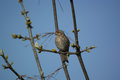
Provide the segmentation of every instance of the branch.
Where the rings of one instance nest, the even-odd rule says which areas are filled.
[[[21,34],[18,35],[13,33],[11,34],[13,39],[18,39],[16,38],[21,39],[23,40],[21,41],[29,40],[31,39],[25,36],[24,38]]]
[[[57,15],[56,6],[55,0],[52,0],[53,6],[54,17],[55,25],[55,29],[57,32],[58,28]],[[70,80],[69,74],[67,68],[66,64],[64,63],[63,62],[61,58],[62,65],[65,67],[63,68],[66,76],[67,80]]]
[[[76,45],[77,47],[76,48],[76,52],[81,52],[80,49],[80,48],[78,40],[78,34],[76,22],[75,12],[74,7],[73,0],[70,0],[72,12],[73,17],[74,29],[74,33]],[[77,55],[77,56],[83,71],[84,75],[86,79],[87,80],[89,80],[89,78],[86,70],[83,62],[81,54]]]
[[[2,65],[4,69],[10,69],[20,80],[24,80],[22,76],[17,73],[13,68],[12,66],[13,62],[11,62],[11,65],[8,61],[8,55],[5,56],[3,50],[1,49],[0,51],[1,55],[0,55],[4,60],[6,62],[7,66],[6,65]]]
[[[31,44],[34,54],[36,61],[38,69],[40,73],[41,79],[44,80],[46,80],[44,78],[44,74],[42,70],[42,67],[41,67],[39,59],[36,51],[34,45],[34,39],[32,35],[32,32],[31,27],[32,29],[31,23],[32,23],[27,15],[28,11],[25,11],[25,9],[23,5],[23,1],[22,0],[18,0],[22,8],[22,10],[21,14],[25,17],[26,21],[26,23],[28,30],[29,35]]]
[[[70,77],[68,71],[67,66],[65,62],[63,62],[62,54],[60,54],[62,63],[63,68],[66,76],[67,80],[70,80]]]
[[[90,53],[90,49],[91,50],[95,48],[95,46],[87,47],[83,50],[79,51],[81,52],[64,52],[58,51],[55,49],[54,48],[51,50],[44,49],[42,45],[39,46],[37,42],[36,42],[34,46],[38,51],[38,53],[45,52],[49,52],[59,54],[64,54],[65,55],[67,53],[70,55],[79,55],[84,52],[86,52]],[[74,48],[75,46],[74,44],[74,46],[72,45]]]
[[[58,25],[57,16],[56,5],[55,0],[52,0],[53,5],[54,17],[55,29],[56,31],[59,30]]]

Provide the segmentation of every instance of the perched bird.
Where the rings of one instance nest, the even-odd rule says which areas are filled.
[[[57,30],[55,33],[56,36],[55,41],[56,46],[59,50],[61,52],[68,52],[69,50],[69,48],[70,42],[68,38],[62,30]],[[67,53],[63,54],[60,54],[62,61],[63,62],[70,62],[68,60]]]

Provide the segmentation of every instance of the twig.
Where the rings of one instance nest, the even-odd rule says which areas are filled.
[[[17,39],[22,39],[22,41],[29,40],[30,40],[30,38],[26,36],[24,38],[20,33],[19,35],[12,33],[11,36],[12,34],[12,38],[16,39],[19,38]]]
[[[58,25],[57,16],[56,5],[55,0],[52,0],[53,6],[54,17],[55,25],[55,31],[59,30]],[[62,65],[65,67],[63,68],[66,76],[67,80],[70,80],[70,77],[68,72],[67,67],[65,63],[64,64],[61,58]]]
[[[78,34],[76,22],[75,13],[74,7],[73,0],[70,0],[72,12],[73,18],[74,28],[74,32],[76,45],[77,47],[76,48],[76,52],[81,52],[80,49],[80,48],[78,40]],[[84,75],[86,79],[87,80],[89,80],[89,78],[86,70],[83,62],[81,54],[77,55],[77,56],[83,71]]]
[[[46,41],[47,41],[49,37],[53,35],[55,33],[51,32],[53,33],[46,33],[45,35],[41,36],[41,38],[46,37],[47,35],[47,38],[40,44],[42,44]]]
[[[58,1],[58,2],[60,6],[62,11],[64,11],[62,6],[59,0]]]
[[[40,37],[45,37],[56,33],[52,32],[48,32],[50,33],[46,33]]]
[[[63,66],[59,68],[54,71],[45,77],[46,78],[54,77],[53,76],[54,74],[63,68]]]
[[[35,76],[31,77],[26,75],[22,75],[22,77],[26,80],[37,80],[37,77],[33,77]],[[18,78],[15,80],[20,80]],[[39,78],[39,77],[38,76],[38,78]]]
[[[38,46],[38,42],[36,46],[35,44],[35,48],[38,50],[39,54],[41,52],[49,52],[59,54],[64,54],[65,55],[67,53],[70,55],[79,55],[84,52],[88,52],[89,54],[90,50],[91,50],[95,48],[95,46],[92,46],[88,48],[87,46],[84,50],[79,51],[81,52],[66,52],[56,51],[56,49],[49,50],[45,49],[44,50],[42,46]]]
[[[44,78],[44,74],[42,70],[42,67],[41,67],[39,59],[36,51],[34,45],[34,40],[32,34],[31,28],[32,28],[30,19],[29,18],[27,15],[27,11],[26,13],[25,9],[23,5],[23,1],[22,0],[18,0],[21,5],[23,12],[23,14],[26,20],[26,24],[27,26],[30,39],[31,44],[34,54],[36,61],[38,69],[40,73],[41,79],[44,80],[46,80]]]
[[[4,56],[4,53],[2,49],[1,49],[0,53],[1,51],[1,55],[0,56],[2,56],[2,57],[6,63],[7,65],[8,66],[5,65],[1,65],[5,68],[3,69],[10,69],[20,80],[24,80],[22,76],[20,75],[14,70],[12,66],[13,62],[11,62],[11,65],[8,61],[8,55]]]

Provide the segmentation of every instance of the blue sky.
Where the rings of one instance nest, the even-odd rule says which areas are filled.
[[[87,70],[90,80],[119,80],[120,78],[119,73],[120,75],[120,65],[119,61],[120,61],[119,55],[120,46],[119,48],[120,42],[120,36],[119,38],[120,30],[120,1],[118,0],[74,0],[75,9],[78,29],[80,29],[79,36],[79,43],[81,47],[81,49],[84,49],[87,45],[88,47],[94,45],[97,47],[95,49],[90,52],[92,53],[86,53],[86,52],[82,54],[83,60]],[[18,0],[7,1],[5,0],[1,0],[0,3],[0,36],[0,49],[1,47],[6,55],[7,53],[9,58],[8,58],[10,62],[12,61],[14,62],[13,66],[16,71],[22,75],[26,75],[30,76],[39,75],[39,74],[34,57],[32,49],[28,40],[24,42],[20,40],[16,39],[17,40],[13,39],[12,40],[11,33],[21,34],[24,36],[28,36],[28,32],[26,28],[24,16],[20,15],[20,11],[22,10],[19,3],[17,2]],[[54,25],[54,21],[52,5],[52,0],[40,0],[40,5],[38,0],[24,0],[24,5],[26,9],[27,10],[31,12],[27,15],[31,18],[33,28],[32,30],[34,35],[37,33],[55,32]],[[73,28],[71,9],[70,5],[69,0],[60,0],[63,10],[60,7],[58,0],[56,0],[57,9],[58,17],[58,22],[60,29],[64,30],[67,35],[73,40],[74,40],[74,36],[72,32]],[[38,53],[41,65],[46,76],[47,75],[52,72],[56,69],[60,67],[61,67],[60,57],[56,54],[48,53],[42,52],[44,53],[39,54]],[[69,60],[70,62],[68,68],[70,74],[71,80],[85,80],[85,79],[78,61],[76,56],[70,56]],[[6,64],[0,56],[0,79],[3,80],[15,80],[17,77],[9,70],[4,70],[3,71],[2,64]],[[56,49],[54,42],[54,37],[53,35],[50,41],[50,39],[46,41],[43,45],[44,48],[49,49],[55,48]],[[66,80],[63,70],[60,70],[54,77],[58,80]],[[38,41],[40,45],[43,40]],[[75,51],[74,49],[70,48],[70,51]],[[54,80],[52,77],[50,80]],[[73,41],[70,42],[73,43]],[[28,45],[27,47],[25,46]]]

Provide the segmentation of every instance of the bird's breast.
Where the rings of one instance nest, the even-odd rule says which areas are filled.
[[[69,43],[68,39],[65,38],[67,37],[56,36],[55,41],[56,47],[61,51],[68,51],[69,47]]]

